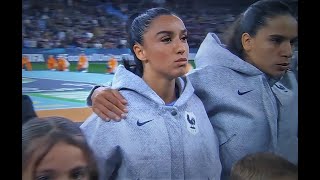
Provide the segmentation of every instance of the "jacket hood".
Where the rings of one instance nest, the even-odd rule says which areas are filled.
[[[210,65],[221,66],[229,68],[244,74],[252,76],[264,74],[264,73],[254,66],[241,59],[237,56],[232,53],[227,49],[225,47],[221,42],[216,34],[212,33],[208,33],[206,37],[202,43],[201,44],[195,57],[195,63],[197,68],[204,67]]]
[[[156,93],[142,78],[127,70],[123,65],[119,65],[115,74],[113,78],[112,87],[112,88],[120,90],[129,90],[134,91],[143,96],[159,104],[165,104],[165,103]],[[179,88],[180,96],[177,100],[174,106],[178,106],[182,105],[188,101],[194,93],[194,90],[188,78],[184,76],[185,77],[180,77],[176,79],[176,86]]]

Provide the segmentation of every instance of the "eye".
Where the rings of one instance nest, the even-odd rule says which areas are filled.
[[[283,39],[278,37],[275,37],[271,38],[271,41],[276,44],[280,44],[283,40]]]
[[[189,36],[185,35],[181,38],[183,41],[187,41],[188,37]]]
[[[70,175],[70,178],[75,180],[79,180],[84,179],[87,175],[88,177],[88,170],[87,172],[86,168],[79,168],[72,170],[72,171]]]
[[[51,179],[49,175],[39,175],[35,177],[35,180],[50,180]]]
[[[163,42],[168,43],[172,41],[173,40],[169,37],[165,37],[160,40]]]

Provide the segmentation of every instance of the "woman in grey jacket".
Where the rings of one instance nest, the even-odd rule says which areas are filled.
[[[220,179],[221,171],[221,165],[219,157],[219,151],[218,140],[201,101],[194,93],[194,89],[187,77],[182,77],[186,72],[189,47],[187,41],[187,31],[181,19],[171,12],[162,8],[155,8],[146,11],[133,20],[129,37],[129,43],[135,58],[136,69],[131,70],[129,66],[119,66],[113,80],[112,87],[118,89],[122,95],[129,101],[127,120],[119,122],[106,122],[100,119],[96,114],[92,114],[81,126],[91,146],[98,157],[101,167],[102,179],[114,178],[119,179]]]
[[[218,136],[220,147],[220,157],[222,165],[222,179],[226,179],[229,175],[232,164],[244,156],[251,153],[268,151],[276,153],[296,164],[298,156],[298,139],[297,135],[298,115],[297,97],[298,93],[297,82],[293,73],[288,69],[293,52],[293,45],[297,37],[297,22],[287,5],[279,1],[268,1],[262,0],[253,4],[237,19],[228,33],[229,37],[224,46],[215,34],[209,33],[201,45],[195,58],[197,69],[188,75],[195,89],[195,92],[202,101],[214,129]],[[106,115],[110,114],[105,107],[117,114],[121,114],[109,103],[105,103],[104,97],[108,98],[116,107],[123,111],[120,101],[111,101],[109,96],[121,99],[115,90],[98,91],[93,98],[93,110],[97,112],[96,108]]]

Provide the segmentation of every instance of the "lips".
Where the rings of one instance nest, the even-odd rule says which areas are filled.
[[[185,67],[187,64],[188,60],[185,58],[181,58],[175,61],[173,62],[175,62],[177,66],[181,67]]]
[[[281,64],[276,64],[278,65],[285,66],[289,66],[291,64],[289,63],[279,63]]]
[[[277,64],[280,68],[282,70],[288,70],[290,67],[290,63],[279,63],[281,64]]]
[[[181,58],[175,61],[176,62],[186,62],[188,60],[185,58]]]

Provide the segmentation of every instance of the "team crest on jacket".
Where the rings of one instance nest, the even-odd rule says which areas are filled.
[[[188,131],[192,134],[197,134],[199,131],[199,127],[198,129],[196,117],[193,112],[187,112],[186,110],[185,114],[185,118],[186,124]]]

